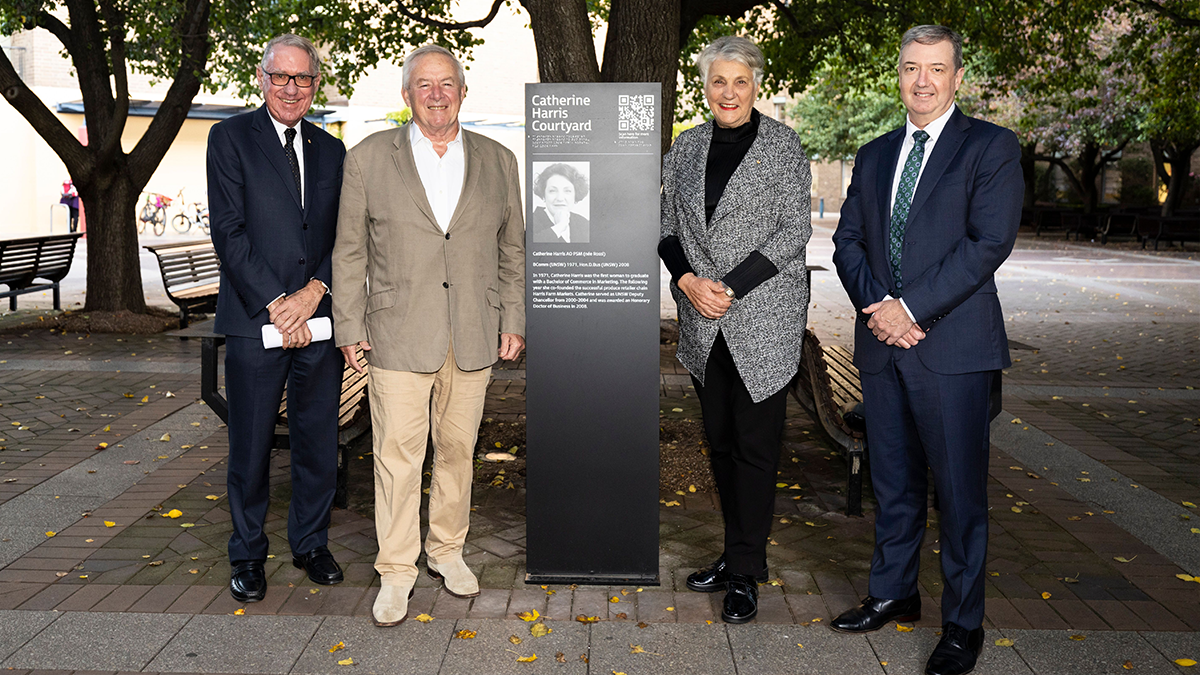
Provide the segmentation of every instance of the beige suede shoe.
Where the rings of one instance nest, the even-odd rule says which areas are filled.
[[[375,625],[381,627],[388,627],[400,625],[407,617],[409,599],[412,595],[412,589],[406,586],[390,585],[383,585],[380,589],[373,606],[372,617]]]
[[[443,581],[445,590],[450,594],[459,598],[472,598],[480,595],[478,582],[475,576],[461,558],[455,558],[447,562],[435,564],[432,560],[427,560],[427,572],[432,578]]]

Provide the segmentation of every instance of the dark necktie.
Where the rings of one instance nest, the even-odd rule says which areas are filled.
[[[285,156],[287,157],[298,194],[301,198],[301,202],[303,205],[303,194],[299,166],[293,142],[297,132],[294,128],[287,128],[284,132],[286,142],[284,148]]]
[[[893,277],[895,295],[899,298],[902,288],[901,262],[904,236],[909,211],[920,171],[925,150],[925,142],[931,137],[923,130],[917,130],[912,134],[915,142],[904,164],[893,207],[889,235],[889,254]]]

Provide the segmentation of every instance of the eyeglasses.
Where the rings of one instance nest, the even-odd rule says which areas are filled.
[[[307,88],[313,85],[316,76],[304,74],[289,75],[285,73],[271,73],[267,73],[272,84],[279,87],[287,86],[290,81],[294,81],[297,87],[303,88]]]

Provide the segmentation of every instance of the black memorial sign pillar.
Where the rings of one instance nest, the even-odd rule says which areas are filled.
[[[659,84],[630,83],[526,84],[527,407],[527,583],[655,584],[658,580],[659,263],[656,252],[659,228],[661,94]]]

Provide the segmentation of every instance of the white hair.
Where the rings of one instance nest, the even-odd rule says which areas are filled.
[[[408,90],[410,82],[410,75],[418,60],[430,54],[439,54],[449,58],[454,63],[457,73],[460,88],[466,88],[464,67],[453,53],[443,47],[433,44],[428,44],[418,48],[411,52],[405,57],[402,68],[402,89]]]
[[[310,75],[315,77],[321,74],[322,60],[314,44],[308,39],[298,35],[288,33],[276,36],[266,44],[260,64],[260,68],[266,73],[274,49],[278,46],[284,46],[300,48],[306,52],[310,61]]]
[[[717,60],[735,61],[744,65],[752,71],[756,88],[762,84],[765,60],[759,48],[749,39],[738,36],[724,36],[715,40],[703,49],[697,58],[697,64],[703,81],[707,84],[708,72],[711,64]]]

